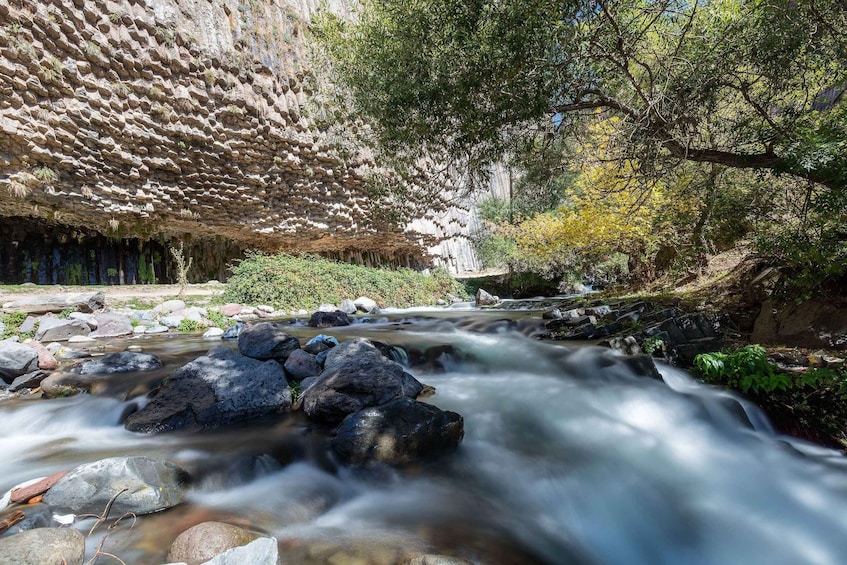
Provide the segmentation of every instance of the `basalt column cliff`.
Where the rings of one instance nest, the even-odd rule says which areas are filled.
[[[464,236],[467,214],[461,207],[407,199],[405,214],[389,214],[369,190],[368,173],[380,167],[366,154],[340,156],[308,116],[311,95],[303,84],[308,65],[303,33],[316,5],[310,2],[288,3],[278,0],[12,0],[0,4],[0,282],[140,282],[159,279],[167,272],[167,247],[180,240],[195,257],[194,279],[224,276],[224,264],[247,248],[320,253],[359,262],[425,265],[438,261],[455,271],[475,267]],[[344,13],[346,5],[336,2],[330,8]],[[408,218],[398,224],[387,219],[400,216]]]

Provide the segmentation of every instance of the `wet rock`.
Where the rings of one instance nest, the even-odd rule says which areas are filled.
[[[334,352],[345,344],[330,350],[325,363],[325,369],[316,383],[302,393],[302,408],[309,417],[328,422],[339,422],[348,415],[368,407],[381,405],[404,396],[404,384],[406,380],[402,366],[385,358],[374,347],[374,351],[364,351],[355,357],[345,356],[337,362],[330,364]]]
[[[246,563],[253,565],[278,565],[279,561],[279,553],[277,540],[272,538],[260,538],[243,546],[236,547],[228,550],[207,561],[205,565],[242,565]]]
[[[115,498],[110,515],[118,517],[125,513],[146,514],[156,512],[180,504],[183,500],[189,477],[186,471],[167,461],[157,460],[142,456],[109,458],[81,465],[72,470],[45,494],[44,502],[53,507],[69,510],[77,514],[84,513],[100,514],[112,498]]]
[[[16,523],[9,528],[3,533],[8,536],[38,528],[46,528],[51,526],[53,522],[53,513],[49,506],[42,503],[37,503],[18,507],[15,511],[23,514]],[[6,519],[9,513],[4,514],[0,514],[0,521]]]
[[[166,325],[157,324],[146,328],[144,334],[157,334],[166,333],[170,330]]]
[[[79,335],[77,336],[73,336],[67,340],[69,344],[70,343],[91,343],[96,341],[95,339],[88,336]],[[142,331],[145,329],[141,326]]]
[[[25,345],[6,340],[0,342],[0,377],[7,382],[11,382],[17,377],[31,372],[37,369],[38,365],[38,355],[37,351]]]
[[[37,528],[0,539],[0,565],[35,565],[56,564],[81,565],[84,559],[85,549],[85,538],[78,530],[61,528]]]
[[[90,327],[85,323],[79,320],[54,318],[55,317],[43,317],[40,321],[35,337],[39,341],[67,341],[70,337],[79,335],[88,336],[91,331]]]
[[[285,362],[284,366],[286,374],[292,379],[297,380],[302,380],[306,378],[320,375],[321,369],[314,355],[300,349],[297,349],[291,353]]]
[[[18,503],[25,502],[39,495],[43,494],[58,482],[62,478],[67,474],[66,470],[49,476],[36,482],[23,487],[11,489],[10,500],[13,503]]]
[[[622,358],[622,362],[633,370],[636,375],[652,378],[658,380],[663,380],[651,356],[645,354],[629,355]]]
[[[370,340],[363,338],[357,338],[346,340],[337,345],[328,352],[324,364],[324,370],[333,368],[338,365],[365,355],[375,353],[381,355],[380,351]]]
[[[98,359],[89,361],[82,362],[71,369],[70,372],[76,372],[83,375],[96,374],[109,374],[140,371],[151,370],[162,367],[161,361],[155,356],[148,354],[125,351],[125,352],[110,353]]]
[[[371,462],[394,464],[408,463],[417,459],[457,448],[463,437],[463,417],[454,412],[443,411],[434,406],[406,398],[402,398],[383,405],[365,409],[347,416],[343,421],[331,443],[334,452],[344,463],[359,465]]]
[[[354,302],[348,299],[344,299],[341,303],[338,308],[338,310],[347,314],[355,314],[357,311],[357,307]]]
[[[324,351],[326,351],[338,345],[339,343],[335,337],[320,334],[310,339],[303,347],[303,350],[309,353],[316,355]]]
[[[26,389],[34,389],[39,387],[44,379],[48,377],[50,373],[43,370],[37,370],[15,378],[9,386],[8,391],[14,392]]]
[[[265,360],[271,359],[284,360],[294,351],[300,349],[300,343],[297,338],[286,333],[287,326],[274,322],[263,322],[244,328],[238,336],[238,348],[242,355],[256,359]]]
[[[198,565],[206,562],[219,554],[236,547],[245,545],[257,539],[257,535],[243,528],[222,522],[210,521],[198,524],[181,533],[174,541],[168,554],[168,560],[174,562],[182,562],[188,565]],[[248,560],[241,563],[254,563]]]
[[[91,292],[87,293],[75,293],[44,295],[34,296],[3,304],[4,309],[24,312],[34,314],[58,313],[70,309],[85,312],[94,312],[102,310],[105,306],[105,294],[101,292]]]
[[[222,339],[226,340],[231,339],[237,339],[241,332],[248,326],[243,322],[239,322],[235,325],[225,330],[224,334],[222,335]]]
[[[475,295],[475,301],[477,306],[490,306],[498,304],[500,302],[499,297],[492,295],[483,289],[479,288]]]
[[[228,347],[222,345],[213,348],[206,354],[177,369],[158,389],[149,404],[126,419],[125,426],[129,431],[148,432],[169,431],[184,428],[194,429],[211,428],[287,410],[291,407],[291,393],[281,365],[273,360],[263,362],[239,354]]]
[[[309,327],[323,328],[347,326],[351,323],[347,315],[343,312],[337,310],[333,312],[325,312],[319,311],[312,314],[308,323]]]
[[[63,398],[90,391],[93,382],[90,378],[78,375],[61,373],[52,373],[41,381],[40,386],[45,397],[50,398]]]
[[[358,298],[354,301],[354,305],[361,311],[370,314],[379,313],[379,307],[377,303],[373,300],[367,297],[362,296]]]
[[[94,317],[97,324],[97,329],[89,334],[89,337],[96,338],[106,338],[123,336],[132,334],[134,329],[132,325],[131,321],[128,317],[115,314],[99,314]]]

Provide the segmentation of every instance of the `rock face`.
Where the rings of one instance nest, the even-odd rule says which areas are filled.
[[[35,565],[52,564],[83,565],[85,550],[85,540],[81,532],[73,529],[55,528],[37,528],[0,539],[0,565]]]
[[[785,345],[809,348],[821,348],[847,350],[847,304],[834,304],[832,300],[813,299],[799,304],[793,303],[779,303],[771,298],[763,302],[761,312],[756,320],[751,340],[756,343]]]
[[[187,428],[192,429],[213,428],[232,423],[287,410],[291,407],[291,393],[281,365],[273,360],[264,362],[243,356],[225,346],[217,346],[207,353],[176,370],[162,385],[149,404],[126,419],[125,426],[129,431],[148,432],[159,432]]]
[[[88,361],[84,361],[72,369],[73,372],[77,372],[83,375],[94,374],[108,374],[139,371],[150,370],[162,367],[161,361],[155,356],[148,354],[129,352],[119,352],[108,354],[99,359]]]
[[[434,406],[407,398],[403,398],[381,406],[364,409],[345,418],[332,441],[333,450],[343,462],[350,464],[362,464],[374,461],[390,464],[402,464],[430,455],[457,448],[463,437],[463,417],[454,412],[443,411]]]
[[[275,359],[283,361],[294,351],[300,349],[300,341],[295,337],[285,333],[286,326],[272,322],[261,322],[243,329],[238,336],[238,348],[242,355],[261,360]]]
[[[174,541],[168,555],[168,560],[172,562],[182,562],[188,565],[198,565],[206,562],[217,555],[235,547],[242,546],[254,541],[258,536],[240,527],[225,523],[212,521],[198,524],[181,533]]]
[[[0,154],[0,216],[41,218],[73,228],[86,226],[106,235],[153,240],[153,236],[190,234],[196,239],[220,239],[265,249],[318,252],[371,264],[383,259],[405,264],[420,262],[432,251],[452,269],[474,267],[455,255],[467,251],[468,211],[451,205],[447,191],[442,199],[416,198],[414,189],[404,204],[415,221],[405,226],[387,219],[366,188],[367,172],[383,170],[366,153],[346,160],[332,149],[343,123],[327,130],[315,128],[304,114],[316,102],[303,82],[308,65],[303,33],[320,2],[313,0],[295,3],[167,0],[99,2],[23,0],[0,5],[0,20],[6,24],[0,39]],[[55,270],[47,253],[36,269],[51,269],[59,283],[86,281],[89,267],[101,270],[96,280],[118,282],[122,262],[93,263],[61,260]],[[440,181],[421,169],[418,182],[425,188]],[[332,1],[329,7],[345,15],[347,2]],[[146,270],[137,277],[161,276]]]
[[[407,392],[413,392],[409,379],[416,381],[413,376],[405,374],[402,366],[385,358],[375,347],[365,340],[351,340],[351,345],[345,347],[346,341],[330,351],[325,362],[325,369],[317,381],[304,391],[301,398],[303,410],[309,417],[332,423],[339,422],[348,415],[368,407],[382,405],[405,396]]]
[[[118,517],[124,513],[146,514],[159,511],[182,503],[189,475],[181,468],[169,462],[156,460],[140,456],[110,458],[79,466],[65,476],[44,495],[44,502],[53,507],[70,510],[77,514],[84,513],[100,514],[112,498],[116,496],[110,515]]]

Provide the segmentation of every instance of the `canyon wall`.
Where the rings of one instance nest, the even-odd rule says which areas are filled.
[[[97,234],[141,249],[146,241],[214,242],[198,249],[235,248],[321,253],[362,263],[424,266],[438,261],[454,271],[475,269],[477,265],[465,237],[470,216],[466,207],[453,203],[449,185],[438,202],[413,196],[389,204],[371,196],[372,172],[381,170],[369,154],[340,152],[309,117],[311,94],[303,81],[310,70],[303,34],[316,8],[316,1],[286,2],[279,0],[16,0],[0,3],[0,216],[43,230],[55,232],[58,226]],[[328,5],[337,13],[349,14],[349,5],[337,0]],[[385,206],[405,207],[404,214],[386,213]],[[418,182],[428,183],[426,171],[421,169]],[[398,223],[393,217],[414,218]]]

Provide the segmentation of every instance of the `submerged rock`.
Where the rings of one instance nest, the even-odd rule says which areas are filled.
[[[282,366],[272,359],[264,362],[241,355],[228,347],[221,345],[213,348],[206,354],[177,369],[158,389],[150,403],[127,418],[125,426],[129,431],[148,432],[169,431],[184,428],[198,429],[211,428],[287,410],[291,407],[291,394]]]
[[[55,564],[82,565],[85,555],[85,539],[81,532],[73,529],[57,528],[37,528],[0,539],[0,565],[34,565]]]
[[[124,352],[110,353],[99,359],[83,362],[73,367],[70,371],[84,375],[93,374],[109,374],[140,371],[156,369],[162,367],[161,361],[156,357],[150,354],[136,353],[126,351]]]
[[[422,457],[454,449],[458,446],[464,435],[462,416],[454,412],[443,411],[434,406],[407,398],[403,398],[384,405],[364,409],[345,418],[331,444],[334,451],[342,462],[359,465],[371,462],[394,464],[408,463]]]
[[[70,510],[77,514],[86,513],[101,514],[109,501],[115,498],[110,515],[118,518],[125,513],[146,514],[156,512],[180,504],[183,500],[188,481],[188,473],[181,468],[169,462],[140,456],[110,458],[82,465],[72,470],[45,494],[44,502],[53,507]]]

